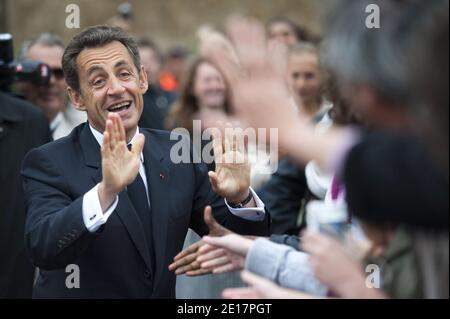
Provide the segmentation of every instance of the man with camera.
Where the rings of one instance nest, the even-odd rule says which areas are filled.
[[[76,111],[68,101],[66,95],[66,81],[65,83],[61,62],[64,51],[64,45],[60,37],[49,33],[44,33],[24,43],[21,50],[20,60],[39,61],[48,65],[50,72],[50,78],[48,83],[34,83],[31,81],[17,81],[16,88],[28,101],[41,108],[47,117],[50,124],[50,129],[54,140],[67,135],[79,124],[86,121],[86,115],[82,112]]]
[[[50,141],[51,137],[47,120],[42,112],[31,104],[12,96],[8,91],[14,79],[11,64],[13,54],[12,45],[12,37],[8,34],[0,34],[0,232],[1,236],[0,245],[0,298],[27,298],[31,297],[34,273],[34,268],[25,252],[24,243],[25,205],[20,169],[23,158],[28,151]]]

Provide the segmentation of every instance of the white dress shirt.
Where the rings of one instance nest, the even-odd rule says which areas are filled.
[[[85,226],[91,232],[95,232],[106,222],[117,206],[118,202],[118,195],[112,205],[103,214],[98,194],[98,183],[96,186],[86,193],[83,197],[82,213]],[[231,208],[225,199],[225,203],[231,213],[246,220],[255,221],[262,221],[265,217],[265,213],[264,204],[251,187],[250,189],[257,207],[249,208]],[[147,180],[145,171],[143,154],[141,152],[141,163],[139,169],[139,173],[144,183],[147,193],[147,198],[149,201]],[[92,132],[99,145],[103,145],[103,135],[90,125],[89,126]],[[137,128],[135,135],[131,141],[131,145],[139,132],[139,128]]]

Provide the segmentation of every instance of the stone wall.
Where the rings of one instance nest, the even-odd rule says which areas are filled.
[[[163,47],[176,43],[182,43],[193,49],[195,45],[195,32],[200,25],[205,24],[221,27],[227,16],[233,13],[249,14],[265,21],[274,16],[285,15],[302,24],[307,26],[317,33],[321,31],[321,17],[320,13],[324,0],[134,0],[130,1],[134,9],[134,22],[132,32],[138,35],[146,35],[152,37]],[[80,27],[83,28],[87,26],[104,23],[114,14],[121,0],[0,0],[6,4],[7,29],[15,38],[16,49],[24,39],[45,31],[51,31],[62,35],[67,42],[79,30],[65,28],[65,22],[67,15],[65,9],[67,5],[73,3],[78,5],[80,9]]]

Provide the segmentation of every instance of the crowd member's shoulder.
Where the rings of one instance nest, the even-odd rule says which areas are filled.
[[[14,118],[15,120],[32,121],[36,121],[48,124],[48,122],[45,116],[40,109],[25,100],[0,91],[0,99],[2,107],[2,112],[4,116],[8,116]]]

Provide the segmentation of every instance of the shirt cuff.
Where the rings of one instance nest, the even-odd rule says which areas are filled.
[[[117,206],[118,202],[118,195],[113,204],[109,207],[105,213],[103,213],[100,203],[98,192],[98,188],[99,184],[98,184],[84,195],[83,198],[82,212],[83,218],[84,223],[89,232],[93,233],[97,231],[102,225],[106,223],[110,216]]]
[[[248,208],[234,208],[230,207],[225,198],[225,203],[232,214],[238,217],[251,221],[263,221],[265,217],[265,206],[261,199],[258,196],[251,187],[249,189],[255,201],[256,205],[256,207]]]

